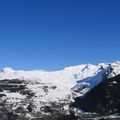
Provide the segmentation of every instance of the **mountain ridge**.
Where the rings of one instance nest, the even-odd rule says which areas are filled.
[[[107,78],[112,78],[115,76],[120,74],[120,62],[115,62],[113,63],[102,63],[94,65],[90,64],[83,64],[81,65],[68,67],[60,71],[53,71],[51,72],[38,70],[32,71],[14,70],[11,68],[5,68],[0,71],[0,96],[1,102],[6,101],[5,103],[6,103],[4,107],[10,112],[14,112],[18,111],[18,108],[22,108],[25,112],[25,116],[29,118],[29,117],[33,118],[37,115],[34,115],[39,112],[39,117],[42,116],[49,114],[54,111],[59,111],[59,113],[63,114],[63,113],[67,115],[70,114],[70,110],[75,111],[76,108],[70,108],[71,103],[75,102],[75,98],[84,96],[103,81]],[[10,106],[11,104],[12,108]]]

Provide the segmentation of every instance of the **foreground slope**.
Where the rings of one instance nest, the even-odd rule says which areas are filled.
[[[111,78],[107,78],[95,87],[89,92],[84,96],[86,97],[77,97],[75,100],[75,101],[72,106],[75,107],[76,107],[88,112],[93,112],[100,113],[104,115],[115,114],[120,114],[120,75],[118,75],[116,76]]]

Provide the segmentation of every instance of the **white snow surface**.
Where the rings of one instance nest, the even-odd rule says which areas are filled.
[[[73,101],[75,96],[81,96],[83,95],[93,88],[103,80],[107,72],[110,75],[107,77],[112,77],[116,75],[120,74],[120,62],[115,62],[113,63],[102,63],[94,65],[90,64],[83,64],[81,65],[68,67],[62,70],[58,71],[52,71],[52,72],[37,70],[32,71],[14,70],[11,68],[5,68],[0,71],[0,80],[9,79],[9,80],[14,79],[24,80],[28,82],[29,83],[27,86],[29,89],[33,91],[36,95],[33,100],[36,106],[36,111],[39,111],[40,107],[45,103],[45,104],[49,104],[51,102],[64,102],[64,100],[67,100],[69,102]],[[10,102],[12,98],[16,99],[22,98],[23,100],[23,97],[17,93],[18,94],[14,94],[6,93],[6,95],[9,99]],[[47,88],[45,87],[46,85],[47,87]],[[55,87],[54,89],[52,88]],[[74,95],[72,94],[75,93]]]

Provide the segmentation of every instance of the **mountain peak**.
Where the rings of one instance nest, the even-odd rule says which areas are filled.
[[[14,70],[10,67],[6,67],[2,69],[1,68],[1,72],[5,73],[14,72]]]

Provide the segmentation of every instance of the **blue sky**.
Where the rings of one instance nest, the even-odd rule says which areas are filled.
[[[34,69],[57,70],[61,69],[67,66],[76,65],[86,63],[90,63],[109,62],[116,61],[120,60],[120,0],[1,0],[0,3],[0,68],[7,66],[13,67],[15,69]]]

